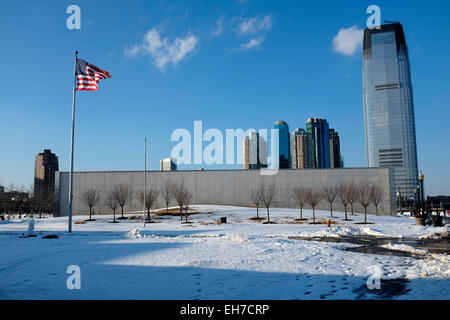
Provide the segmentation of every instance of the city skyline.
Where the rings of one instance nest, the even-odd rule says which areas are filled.
[[[83,23],[80,32],[65,29],[65,7],[47,9],[31,3],[28,11],[40,14],[37,26],[48,29],[47,39],[36,37],[30,24],[30,14],[20,5],[7,2],[7,25],[18,27],[6,34],[5,40],[12,52],[2,52],[5,61],[12,61],[4,68],[27,94],[19,94],[19,89],[2,79],[5,92],[1,98],[0,119],[1,136],[15,139],[2,139],[0,147],[8,154],[0,160],[0,180],[3,184],[30,185],[33,177],[33,156],[43,149],[51,149],[59,156],[61,170],[68,171],[71,89],[74,49],[78,49],[81,57],[93,62],[111,72],[113,78],[102,84],[99,92],[79,95],[75,153],[75,171],[98,170],[142,170],[142,138],[149,137],[149,170],[158,170],[160,159],[170,154],[170,133],[177,128],[192,129],[193,120],[204,120],[206,128],[218,128],[224,132],[226,128],[271,128],[274,119],[282,119],[293,126],[309,116],[328,119],[339,132],[347,167],[366,167],[361,90],[361,46],[351,55],[337,52],[332,44],[341,29],[364,29],[368,3],[354,2],[346,12],[335,10],[339,5],[330,2],[327,12],[341,12],[339,17],[324,13],[320,5],[306,4],[301,8],[290,4],[279,9],[268,3],[234,5],[227,11],[222,7],[210,4],[206,13],[188,3],[177,7],[173,3],[165,5],[131,5],[128,18],[143,16],[135,26],[125,25],[125,31],[109,30],[112,21],[120,21],[121,5],[104,4],[110,6],[109,14],[94,14],[91,3],[80,1]],[[450,117],[446,107],[449,102],[446,71],[448,63],[444,58],[449,47],[448,40],[439,38],[436,33],[448,31],[442,10],[435,12],[428,3],[419,10],[414,4],[402,5],[379,1],[383,17],[401,21],[405,27],[407,42],[410,47],[411,70],[415,101],[419,169],[424,171],[427,194],[449,194],[448,184],[446,134],[443,128],[427,128],[437,113],[444,125]],[[138,43],[148,31],[157,29],[162,40],[167,37],[169,42],[177,37],[190,40],[189,34],[197,39],[195,48],[182,60],[166,65],[163,73],[150,56],[136,57],[124,56],[124,50]],[[42,63],[57,65],[49,76],[61,80],[51,89],[44,83],[52,80],[44,78],[42,83],[29,74],[41,74]],[[239,23],[255,18],[268,22],[254,33],[240,34]],[[39,64],[25,58],[26,46],[39,46]],[[240,47],[259,37],[263,40],[257,48]],[[208,166],[204,168],[234,168],[239,166]],[[432,75],[441,81],[431,84],[429,80]],[[221,15],[225,15],[221,33],[219,23]],[[23,25],[13,22],[20,14]],[[213,80],[208,76],[211,71],[218,75]],[[60,39],[58,47],[51,43],[56,38]],[[319,17],[325,14],[327,20],[323,24]],[[201,23],[197,21],[199,17],[210,17]],[[441,8],[448,8],[448,2],[442,2]],[[102,39],[110,40],[110,45],[103,44]],[[132,85],[126,82],[131,75],[133,79]],[[443,145],[442,155],[435,152]],[[50,26],[44,26],[43,21],[49,21]],[[23,119],[23,113],[32,120]]]

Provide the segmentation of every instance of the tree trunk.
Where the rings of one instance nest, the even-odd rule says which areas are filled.
[[[347,205],[343,206],[345,207],[345,220],[349,220],[347,218]]]
[[[367,207],[364,207],[364,223],[367,224],[367,218],[366,220],[367,211]]]
[[[259,206],[258,205],[256,206],[257,212],[256,218],[259,219]]]
[[[91,217],[92,207],[90,207],[90,215],[89,220],[91,220]]]
[[[188,215],[187,208],[185,208],[185,219],[186,219],[185,221],[187,224],[188,220]]]
[[[148,207],[147,210],[148,221],[151,222],[150,211]]]
[[[180,221],[182,221],[182,207],[180,204]]]
[[[378,205],[376,205],[376,216],[378,216]]]
[[[330,205],[330,217],[333,218],[333,206],[331,202]]]
[[[314,206],[312,207],[313,211],[313,224],[315,224],[315,207]]]
[[[168,211],[168,203],[166,203],[166,214],[170,213]]]
[[[123,213],[123,206],[121,206],[121,212],[122,220],[124,218]]]
[[[351,214],[354,215],[354,212],[353,203],[351,203]]]
[[[270,222],[270,216],[269,211],[269,207],[267,207],[267,217],[269,224]]]
[[[113,213],[113,222],[116,222],[115,215],[116,211],[114,208]]]

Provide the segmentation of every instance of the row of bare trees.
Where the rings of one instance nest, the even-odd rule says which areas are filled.
[[[324,187],[320,190],[316,190],[309,188],[296,187],[293,191],[292,196],[300,208],[300,219],[303,219],[302,214],[302,209],[305,204],[309,204],[313,210],[313,223],[315,223],[315,207],[319,204],[321,200],[328,202],[330,211],[330,217],[333,218],[333,206],[336,201],[340,201],[344,208],[345,216],[344,220],[348,220],[347,211],[348,206],[350,205],[352,215],[354,215],[354,204],[359,203],[364,209],[364,223],[367,223],[367,209],[370,204],[374,204],[376,211],[376,215],[378,215],[378,209],[380,204],[384,199],[385,194],[382,188],[379,184],[370,184],[362,181],[358,186],[353,183],[350,183]]]
[[[311,206],[313,223],[316,221],[315,213],[315,209],[320,202],[324,201],[328,202],[330,211],[330,217],[333,218],[333,206],[338,201],[343,205],[345,213],[345,220],[348,220],[347,211],[348,206],[350,206],[352,215],[354,215],[354,204],[358,203],[364,208],[364,223],[367,223],[367,209],[370,204],[374,204],[377,216],[380,203],[384,200],[385,196],[382,187],[378,184],[371,184],[367,182],[362,182],[359,184],[350,183],[330,186],[325,186],[320,189],[316,189],[299,186],[293,189],[290,197],[294,199],[300,210],[300,218],[297,220],[303,220],[303,207],[307,204]],[[254,205],[256,206],[257,214],[256,218],[259,219],[259,208],[262,204],[267,210],[267,219],[270,224],[269,208],[275,196],[275,183],[267,184],[261,184],[261,185],[249,191],[249,196]]]
[[[2,216],[6,215],[6,217],[11,216],[18,215],[19,219],[24,215],[28,214],[33,215],[37,215],[40,217],[47,214],[53,214],[54,208],[54,196],[52,188],[41,188],[35,192],[33,185],[28,189],[22,188],[16,188],[14,184],[12,184],[6,188],[5,192],[0,192],[0,215]]]
[[[183,181],[176,183],[171,183],[170,181],[166,181],[163,185],[160,190],[155,187],[150,187],[147,191],[144,198],[144,191],[137,193],[137,198],[140,202],[145,207],[147,215],[147,221],[152,223],[150,212],[160,195],[162,197],[166,206],[166,213],[169,213],[169,206],[173,199],[180,208],[180,220],[183,220],[183,208],[186,216],[186,222],[188,222],[188,207],[192,204],[193,198],[193,194]],[[113,211],[113,222],[116,223],[116,210],[120,208],[121,210],[121,217],[117,219],[125,219],[124,214],[124,208],[133,198],[133,194],[130,187],[125,184],[116,185],[112,190],[108,192],[104,200],[104,205],[112,211]],[[81,193],[81,198],[84,204],[89,207],[89,221],[92,221],[92,213],[95,206],[101,202],[100,192],[94,188],[90,188]]]

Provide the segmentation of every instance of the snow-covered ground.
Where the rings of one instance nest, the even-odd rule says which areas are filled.
[[[295,221],[300,211],[293,209],[271,209],[271,220],[277,224],[267,224],[248,219],[255,216],[256,210],[252,208],[204,205],[191,208],[201,213],[190,215],[191,224],[181,224],[178,216],[159,216],[156,223],[143,225],[142,220],[127,219],[115,224],[110,223],[113,217],[108,215],[94,216],[96,221],[73,225],[73,233],[67,233],[67,218],[54,218],[36,219],[34,227],[37,237],[22,237],[28,231],[29,219],[0,222],[0,299],[377,299],[381,298],[404,299],[450,299],[450,261],[447,255],[435,254],[403,244],[384,244],[383,249],[414,253],[414,256],[370,254],[345,250],[358,245],[344,242],[300,241],[299,237],[381,236],[400,239],[426,237],[434,233],[450,231],[449,225],[439,228],[416,226],[413,218],[408,216],[386,217],[368,216],[369,225],[356,224],[363,221],[363,214],[348,217],[353,221],[343,221],[343,213],[335,212],[331,227],[324,224],[309,225],[309,221]],[[68,290],[66,282],[69,276],[66,272],[69,265],[78,265],[81,271],[81,289]],[[369,290],[366,285],[368,278],[376,275],[376,270],[380,270],[382,279],[381,289]],[[329,215],[328,211],[315,211],[319,221],[325,222]],[[407,279],[400,284],[388,285],[391,279]],[[313,213],[309,210],[303,210],[303,218],[310,218]],[[74,222],[81,222],[89,216],[74,216]],[[227,217],[228,224],[218,224],[219,217]],[[57,239],[43,239],[47,234],[58,234]],[[265,210],[260,209],[260,216],[265,217]]]

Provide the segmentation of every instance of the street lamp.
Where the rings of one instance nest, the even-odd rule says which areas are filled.
[[[420,171],[418,179],[419,179],[420,187],[420,191],[421,203],[422,211],[424,219],[426,219],[425,205],[424,192],[424,185],[423,187],[424,180],[424,176],[422,172],[423,171]]]
[[[415,216],[417,211],[418,205],[418,190],[419,190],[418,186],[413,190],[414,194],[414,199],[415,205],[414,210],[415,210],[414,214]]]
[[[396,195],[397,201],[397,212],[400,211],[400,192],[397,191]]]

